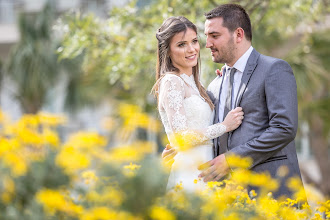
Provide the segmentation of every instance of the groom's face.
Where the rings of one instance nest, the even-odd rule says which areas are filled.
[[[226,63],[232,67],[233,63],[235,57],[234,52],[235,54],[234,34],[229,31],[229,29],[223,26],[223,18],[219,17],[215,17],[217,18],[207,19],[205,23],[206,46],[206,48],[210,49],[211,50],[212,60],[217,63]]]

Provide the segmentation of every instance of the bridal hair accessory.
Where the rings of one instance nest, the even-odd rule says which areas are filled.
[[[158,41],[161,41],[161,38],[158,33],[156,33],[156,37]]]
[[[161,41],[160,32],[161,32],[160,29],[161,29],[160,27],[157,31],[156,36],[157,40]]]

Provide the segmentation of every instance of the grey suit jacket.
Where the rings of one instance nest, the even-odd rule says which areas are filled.
[[[296,82],[291,68],[288,63],[282,60],[262,55],[255,50],[253,50],[248,60],[243,74],[239,91],[235,103],[235,107],[239,106],[243,108],[244,114],[244,119],[241,125],[235,130],[229,133],[227,154],[233,153],[245,157],[249,157],[253,159],[252,170],[258,172],[268,171],[275,179],[277,176],[277,169],[283,165],[289,167],[289,174],[285,179],[281,178],[281,185],[279,191],[274,193],[275,197],[282,195],[290,196],[291,192],[286,188],[286,181],[288,177],[295,176],[301,177],[297,157],[294,140],[297,130],[298,123],[297,102],[297,91]],[[210,97],[215,105],[215,122],[218,117],[219,100],[222,82],[222,77],[218,76],[211,83],[208,88],[208,93]],[[218,156],[220,147],[216,138],[214,145],[214,156]]]

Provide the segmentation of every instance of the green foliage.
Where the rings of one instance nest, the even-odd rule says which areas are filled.
[[[183,15],[196,24],[199,30],[201,47],[205,46],[204,27],[204,13],[219,4],[229,2],[225,1],[216,2],[204,0],[200,1],[163,0],[159,1],[153,1],[148,5],[138,8],[135,1],[121,8],[114,8],[110,13],[109,19],[101,21],[92,15],[82,15],[78,13],[74,15],[67,15],[63,22],[68,25],[59,53],[61,58],[72,58],[84,53],[84,66],[83,71],[87,74],[92,72],[100,77],[107,76],[110,84],[113,88],[111,97],[124,98],[143,105],[154,82],[154,78],[157,42],[155,36],[156,31],[166,17],[172,16]],[[301,33],[306,34],[317,22],[321,22],[326,12],[321,1],[301,0],[292,2],[291,0],[271,1],[263,1],[259,0],[247,1],[235,1],[247,9],[251,17],[254,35],[253,46],[259,50],[269,55],[277,55],[272,53],[292,38],[296,38]],[[214,70],[220,67],[211,61],[209,51],[205,49],[201,51],[202,67],[202,79],[208,84],[214,77]],[[279,54],[281,58],[286,58],[287,52]],[[122,95],[123,90],[127,95]]]
[[[21,14],[19,20],[19,28],[21,39],[11,52],[9,60],[7,64],[7,74],[14,83],[16,87],[15,97],[19,102],[24,112],[31,113],[36,113],[41,107],[44,102],[48,90],[53,86],[58,74],[57,56],[55,52],[56,45],[55,44],[51,29],[54,16],[53,9],[50,4],[47,4],[42,12],[35,15]]]

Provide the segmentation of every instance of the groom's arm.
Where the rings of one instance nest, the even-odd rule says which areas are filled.
[[[295,79],[291,68],[288,63],[282,60],[276,60],[272,65],[268,74],[265,80],[265,92],[269,121],[269,127],[258,137],[244,144],[235,147],[226,153],[226,157],[233,153],[245,157],[249,157],[253,159],[253,163],[251,167],[255,166],[273,156],[279,151],[285,147],[291,142],[293,141],[296,135],[298,124],[297,101],[297,88]]]

